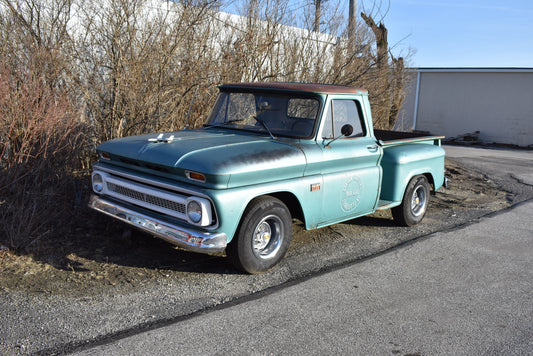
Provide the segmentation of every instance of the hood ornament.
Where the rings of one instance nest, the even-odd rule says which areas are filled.
[[[157,138],[152,138],[148,139],[148,141],[153,142],[159,143],[162,142],[170,143],[171,142],[174,140],[174,135],[169,136],[168,138],[163,138],[164,134],[160,134]]]

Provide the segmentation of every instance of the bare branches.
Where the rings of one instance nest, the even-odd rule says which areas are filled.
[[[245,18],[217,13],[222,1],[190,0],[177,3],[142,0],[109,0],[95,3],[72,0],[2,0],[3,29],[0,33],[3,45],[0,51],[3,59],[21,63],[22,58],[42,64],[43,79],[53,87],[63,88],[84,113],[82,118],[92,129],[94,143],[112,138],[155,130],[183,128],[184,115],[193,101],[192,122],[198,121],[212,99],[215,86],[221,82],[266,80],[341,83],[374,88],[377,78],[384,78],[386,88],[392,80],[384,73],[396,66],[390,60],[386,28],[382,22],[376,24],[372,14],[386,15],[391,2],[373,2],[369,13],[361,15],[374,37],[370,37],[368,29],[357,23],[348,30],[345,21],[340,14],[338,1],[316,0],[301,9],[296,9],[286,0],[253,0],[242,9]],[[191,88],[200,87],[198,100],[193,100]],[[290,27],[298,23],[307,25],[307,29]],[[376,93],[387,93],[386,89],[378,89]],[[44,52],[47,58],[38,59]],[[42,47],[47,51],[34,51]],[[377,51],[371,50],[374,43]]]
[[[383,22],[390,10],[391,2],[390,0],[371,0],[371,7],[367,8],[364,0],[361,0],[361,4],[362,12],[371,17],[379,19],[377,22]]]
[[[11,59],[18,63],[24,58],[42,64],[43,79],[53,87],[62,87],[79,106],[86,124],[92,128],[91,137],[94,143],[121,136],[183,127],[185,114],[193,101],[191,112],[192,122],[201,122],[201,114],[211,102],[216,85],[222,82],[268,80],[337,83],[375,88],[373,95],[385,95],[393,80],[388,71],[394,67],[394,58],[390,61],[386,26],[373,20],[373,14],[385,15],[391,3],[374,2],[368,15],[361,15],[368,28],[357,23],[348,29],[339,11],[339,1],[316,0],[302,8],[290,6],[288,0],[254,0],[241,9],[247,17],[216,13],[222,2],[215,0],[191,0],[178,3],[146,0],[110,0],[94,3],[71,0],[0,0],[2,5],[4,28],[0,33],[4,44],[0,50],[3,59]],[[190,89],[200,87],[196,101]],[[306,30],[291,25],[306,23]],[[389,105],[386,98],[376,105]],[[42,47],[47,51],[33,51]],[[44,52],[46,58],[37,59]]]
[[[46,197],[69,196],[65,192],[33,183],[67,181],[72,172],[88,166],[96,145],[102,141],[122,136],[181,129],[189,116],[189,127],[200,127],[216,95],[218,85],[224,82],[247,81],[285,81],[330,83],[364,87],[369,90],[376,128],[391,127],[403,99],[405,65],[402,58],[395,58],[388,47],[386,28],[382,21],[391,3],[375,2],[369,12],[364,8],[363,21],[356,21],[349,29],[340,9],[340,0],[316,0],[296,5],[286,0],[253,0],[242,9],[244,17],[216,12],[225,2],[221,0],[189,0],[180,2],[156,0],[106,0],[95,2],[72,0],[0,0],[0,107],[0,213],[0,225],[10,226],[30,218],[22,211],[37,211],[53,201],[49,198],[34,204],[23,196],[24,189],[48,189]],[[41,221],[34,215],[32,232],[17,230],[9,233],[42,236],[49,221],[44,213]],[[20,183],[20,192],[9,196],[10,202],[5,203],[6,176]],[[19,210],[5,210],[4,206],[19,200]]]

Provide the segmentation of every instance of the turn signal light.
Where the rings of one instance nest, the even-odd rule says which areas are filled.
[[[187,171],[185,172],[188,179],[205,183],[206,180],[205,175],[195,172]]]

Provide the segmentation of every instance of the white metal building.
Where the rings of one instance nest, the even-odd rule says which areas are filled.
[[[405,101],[396,126],[397,130],[419,130],[441,135],[451,138],[479,131],[479,141],[486,143],[512,144],[524,147],[533,146],[533,68],[419,68],[414,76],[410,92]]]

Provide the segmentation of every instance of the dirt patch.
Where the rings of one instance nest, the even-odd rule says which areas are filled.
[[[89,296],[119,289],[123,292],[135,289],[150,282],[178,278],[189,278],[193,284],[199,273],[238,274],[224,257],[223,253],[212,255],[190,253],[176,248],[165,242],[136,231],[128,230],[122,225],[87,209],[79,213],[80,222],[74,231],[62,231],[44,241],[30,254],[19,254],[0,248],[0,288],[23,291],[30,294],[63,295],[78,297]],[[449,189],[443,189],[432,198],[430,208],[425,224],[428,230],[440,228],[439,221],[454,219],[477,210],[479,215],[508,207],[509,196],[483,174],[447,160],[446,167],[451,184]],[[389,211],[380,211],[371,216],[313,231],[305,231],[300,224],[295,223],[295,232],[289,255],[317,249],[317,245],[329,243],[334,239],[342,239],[355,232],[363,236],[375,229],[394,226]]]

